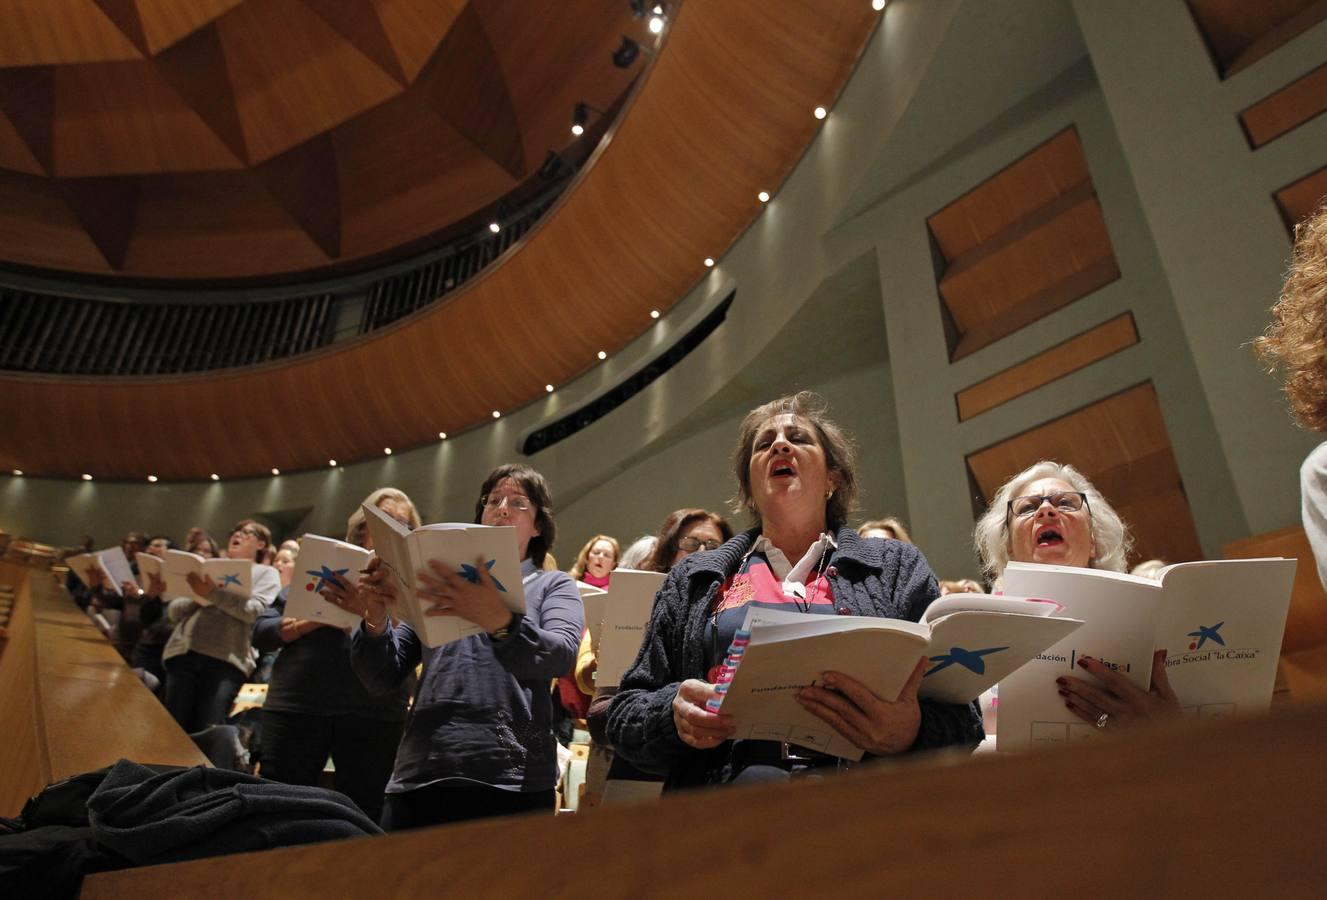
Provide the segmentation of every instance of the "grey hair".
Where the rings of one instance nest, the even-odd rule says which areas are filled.
[[[622,554],[619,564],[620,568],[631,569],[640,569],[648,557],[653,553],[657,540],[654,535],[647,535],[639,538],[630,545]]]
[[[1071,465],[1044,460],[1036,463],[1008,480],[996,493],[989,508],[978,520],[974,535],[974,544],[984,572],[992,582],[998,583],[1009,561],[1008,503],[1034,481],[1049,478],[1059,479],[1086,495],[1090,511],[1089,529],[1093,539],[1093,553],[1088,565],[1092,568],[1118,572],[1126,571],[1127,556],[1132,547],[1132,538],[1126,524],[1105,498],[1083,474]]]

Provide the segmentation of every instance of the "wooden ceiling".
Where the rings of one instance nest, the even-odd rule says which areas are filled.
[[[7,375],[0,377],[0,469],[18,468],[34,475],[180,479],[266,475],[274,465],[284,472],[379,456],[386,445],[398,450],[437,440],[438,431],[455,432],[544,395],[545,383],[562,384],[597,363],[598,350],[615,351],[651,325],[650,310],[670,308],[705,272],[704,257],[719,256],[764,208],[755,195],[781,185],[820,126],[810,110],[836,98],[879,18],[859,0],[784,3],[703,0],[680,5],[662,50],[637,96],[602,150],[524,243],[452,297],[367,338],[282,364],[199,376],[164,379],[96,380]],[[177,221],[180,243],[190,244],[189,229]],[[171,222],[165,210],[153,213],[154,222]],[[223,202],[230,192],[217,190],[213,202]],[[272,243],[282,242],[274,220]]]
[[[316,273],[374,260],[490,206],[539,167],[546,153],[569,145],[572,108],[580,101],[608,110],[646,62],[621,71],[609,59],[624,35],[654,43],[625,0],[251,0],[0,0],[0,264],[93,275],[183,281]]]
[[[1191,13],[1223,77],[1230,77],[1247,68],[1327,17],[1327,0],[1185,0]]]

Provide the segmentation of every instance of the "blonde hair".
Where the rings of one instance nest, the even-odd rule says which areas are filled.
[[[858,526],[857,532],[859,536],[866,537],[868,531],[884,531],[889,534],[891,538],[909,544],[913,543],[910,534],[900,519],[891,516],[867,521]]]
[[[1071,465],[1043,460],[1012,477],[996,493],[989,508],[979,519],[974,534],[975,547],[987,578],[997,585],[1009,560],[1008,503],[1032,482],[1048,478],[1059,479],[1086,495],[1089,512],[1089,531],[1093,539],[1093,551],[1088,567],[1124,573],[1132,541],[1127,525],[1104,497],[1086,477]]]
[[[602,541],[608,542],[613,549],[615,567],[621,558],[621,550],[619,542],[612,536],[599,534],[593,537],[582,547],[569,573],[573,579],[581,580],[587,567],[589,553],[597,542]]]
[[[380,508],[384,501],[390,500],[406,505],[409,524],[411,528],[418,528],[422,523],[419,515],[413,503],[405,493],[396,488],[384,487],[374,491],[352,512],[347,521],[346,541],[363,547],[367,536],[367,526],[366,515],[362,509],[364,505]]]
[[[1284,391],[1294,416],[1303,427],[1317,431],[1327,431],[1327,204],[1323,204],[1313,215],[1296,226],[1293,256],[1280,298],[1271,310],[1273,320],[1263,335],[1254,341],[1255,350],[1272,371],[1283,370],[1285,375]]]

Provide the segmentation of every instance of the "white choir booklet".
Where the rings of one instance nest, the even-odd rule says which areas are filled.
[[[639,651],[651,613],[655,597],[665,578],[663,573],[618,568],[612,572],[598,629],[598,644],[594,644],[594,630],[592,625],[592,645],[595,649],[596,658],[595,687],[618,687],[624,673],[634,662]]]
[[[206,558],[189,552],[171,549],[166,551],[163,561],[162,572],[166,585],[166,597],[172,599],[183,597],[205,606],[213,605],[208,599],[195,593],[189,584],[187,577],[190,573],[210,578],[219,589],[246,599],[251,595],[252,562],[244,559]]]
[[[95,582],[91,573],[96,569],[102,573],[106,587],[117,595],[122,595],[121,584],[126,581],[131,582],[135,581],[132,571],[126,556],[121,547],[117,546],[98,551],[66,558],[65,563],[87,587],[92,588]]]
[[[783,741],[856,761],[864,752],[795,700],[802,688],[821,684],[824,671],[835,670],[855,678],[884,700],[896,700],[923,655],[928,657],[918,698],[950,703],[966,703],[1084,624],[1080,620],[1060,616],[1059,606],[1018,597],[954,593],[931,603],[920,623],[885,618],[810,614],[749,606],[744,624],[751,636],[743,651],[728,658],[733,668],[719,711],[735,718],[736,738]]]
[[[151,576],[155,576],[164,582],[164,564],[162,559],[152,554],[143,552],[136,552],[135,558],[139,574],[138,583],[145,592],[149,591],[151,586]]]
[[[455,523],[432,524],[411,530],[375,507],[362,505],[376,553],[395,578],[397,601],[389,606],[390,617],[409,624],[426,647],[437,647],[482,632],[481,627],[458,616],[426,616],[433,603],[418,597],[418,573],[432,573],[429,563],[435,560],[468,581],[479,582],[479,566],[491,577],[505,604],[514,613],[525,613],[523,585],[515,528],[511,526],[489,526]]]
[[[601,624],[604,608],[607,598],[607,590],[577,580],[576,584],[582,600],[585,625],[591,636],[592,646],[597,646],[599,628]]]
[[[354,586],[373,556],[372,552],[353,544],[313,534],[306,533],[299,540],[300,549],[296,561],[296,567],[287,594],[284,616],[297,619],[309,620],[341,628],[354,628],[362,618],[330,602],[319,593],[326,582],[339,578]]]
[[[1085,654],[1102,661],[1143,691],[1150,688],[1153,653],[1167,649],[1166,676],[1187,716],[1222,717],[1236,713],[1266,711],[1270,703],[1296,565],[1295,559],[1267,558],[1180,563],[1163,568],[1155,579],[1085,568],[1013,563],[1004,572],[1004,584],[1011,592],[1053,600],[1087,624],[999,684],[997,749],[1018,751],[1033,745],[1061,743],[1093,737],[1099,730],[1067,709],[1054,680],[1062,675],[1094,680],[1077,662]]]

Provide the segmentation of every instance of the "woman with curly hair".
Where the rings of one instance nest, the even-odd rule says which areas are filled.
[[[1255,349],[1274,371],[1281,368],[1285,375],[1284,390],[1295,418],[1303,428],[1320,432],[1327,431],[1327,203],[1297,226],[1293,258],[1281,296],[1272,310],[1272,321],[1264,335],[1255,341]],[[1301,465],[1302,513],[1303,524],[1314,551],[1321,581],[1327,586],[1327,443],[1320,444]]]

